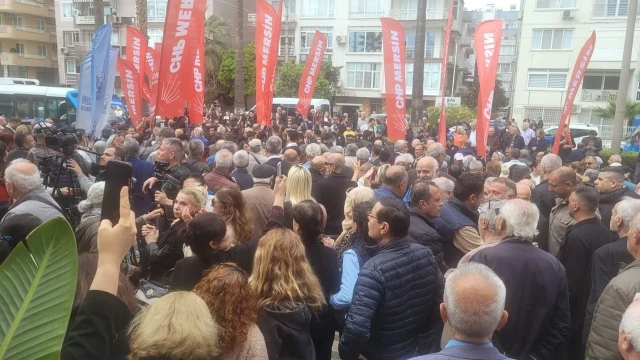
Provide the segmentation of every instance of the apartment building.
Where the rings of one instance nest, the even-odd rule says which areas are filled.
[[[415,34],[417,11],[417,0],[288,0],[283,9],[283,26],[280,39],[279,60],[302,62],[306,60],[314,33],[317,29],[327,37],[327,46],[324,61],[330,61],[332,65],[341,67],[341,82],[342,94],[335,100],[334,111],[351,113],[360,108],[369,111],[381,112],[383,108],[384,90],[384,77],[382,47],[381,17],[389,17],[399,20],[405,29],[406,59],[407,98],[410,99],[413,85],[413,61],[416,56],[424,56],[424,99],[429,103],[433,103],[440,92],[444,35],[450,0],[429,0],[426,18],[425,55],[415,53]],[[452,27],[452,39],[459,37],[462,24],[462,1],[454,0],[454,19]],[[455,40],[451,40],[449,52],[449,71],[453,73],[454,47]],[[272,5],[277,8],[280,0],[273,0]]]
[[[53,0],[0,0],[0,77],[13,77],[37,79],[44,84],[56,84],[58,80],[57,72],[58,66],[58,59],[57,55]]]
[[[604,138],[610,137],[613,119],[600,119],[593,114],[593,108],[606,105],[607,100],[617,99],[626,26],[628,0],[533,0],[523,2],[521,30],[521,42],[519,48],[515,83],[513,117],[519,122],[527,116],[537,119],[542,118],[546,126],[558,124],[566,95],[567,83],[571,75],[579,52],[592,31],[596,32],[596,46],[582,84],[574,102],[571,117],[572,122],[578,121],[600,126],[601,131],[600,135]],[[631,61],[631,73],[628,90],[628,99],[640,100],[639,61],[640,34],[636,26]]]

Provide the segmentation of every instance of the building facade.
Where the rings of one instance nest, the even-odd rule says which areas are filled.
[[[0,76],[37,79],[43,84],[58,84],[58,63],[53,0],[30,1],[26,0],[0,0]]]
[[[523,2],[521,30],[521,42],[519,47],[515,83],[513,117],[520,123],[526,116],[536,120],[543,119],[545,127],[558,124],[566,95],[566,89],[578,55],[583,45],[594,30],[596,34],[596,46],[582,84],[575,99],[571,117],[572,122],[578,121],[599,126],[603,138],[611,137],[612,119],[601,119],[593,114],[593,108],[607,106],[607,100],[616,100],[620,78],[620,73],[626,26],[628,0],[565,0],[559,1],[533,0]],[[631,73],[628,90],[628,99],[640,101],[639,62],[640,35],[636,25],[631,62]]]

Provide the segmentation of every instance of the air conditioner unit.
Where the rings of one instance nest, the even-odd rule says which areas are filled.
[[[112,23],[117,23],[118,25],[121,21],[121,18],[118,16],[112,16],[111,19]]]
[[[581,105],[579,104],[574,104],[572,107],[571,113],[576,114],[576,113],[580,113],[581,111]]]
[[[346,37],[343,35],[337,35],[336,37],[336,41],[337,43],[342,44],[346,43]]]
[[[575,11],[573,10],[564,10],[563,13],[563,19],[573,19],[575,15]]]
[[[68,54],[68,49],[65,47],[61,47],[60,49],[60,53],[64,55]]]

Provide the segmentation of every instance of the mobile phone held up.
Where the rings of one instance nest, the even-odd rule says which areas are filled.
[[[113,160],[107,163],[106,169],[105,186],[103,198],[101,218],[102,220],[107,219],[111,221],[113,225],[117,224],[120,218],[120,194],[122,187],[130,185],[132,174],[132,167],[130,163]]]

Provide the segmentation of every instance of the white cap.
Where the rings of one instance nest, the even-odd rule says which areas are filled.
[[[456,153],[454,156],[454,160],[457,161],[462,161],[464,159],[464,155],[461,153]]]

